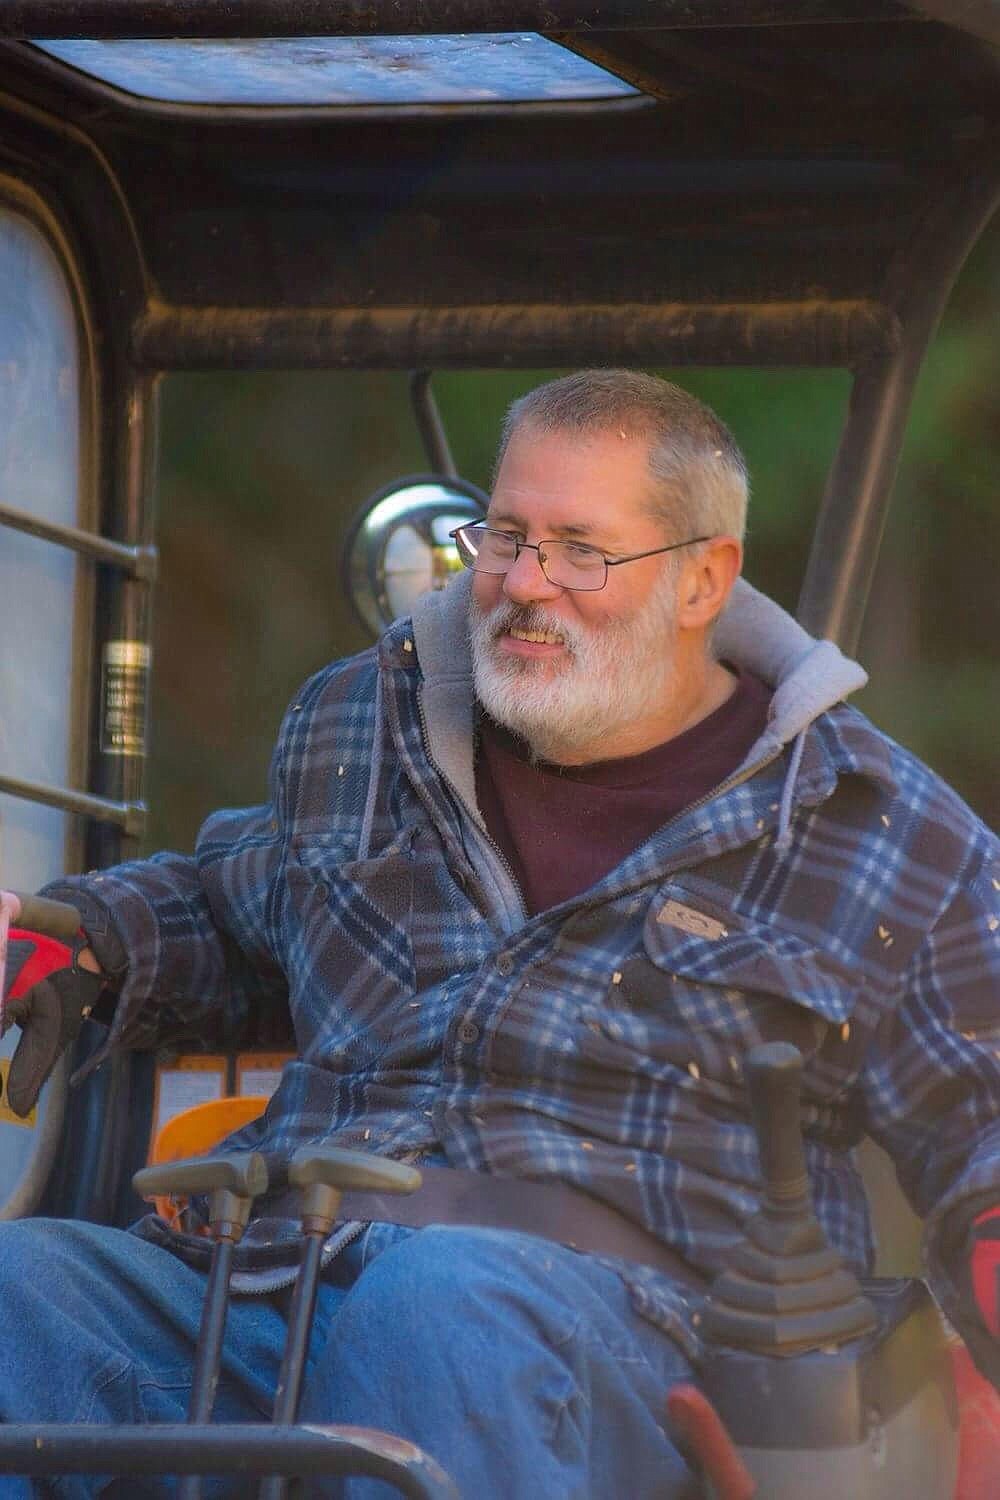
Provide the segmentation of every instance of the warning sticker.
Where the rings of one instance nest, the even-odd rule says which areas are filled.
[[[271,1054],[259,1053],[243,1053],[238,1055],[236,1062],[236,1093],[241,1096],[271,1096],[278,1085],[284,1065],[295,1057],[293,1052]]]
[[[222,1098],[226,1092],[227,1059],[222,1055],[192,1054],[175,1057],[168,1065],[158,1065],[156,1072],[156,1095],[154,1105],[153,1131],[154,1137],[166,1122],[193,1106]]]

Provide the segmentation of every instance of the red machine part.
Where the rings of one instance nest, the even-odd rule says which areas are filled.
[[[971,1261],[974,1292],[981,1314],[994,1337],[1000,1336],[1000,1208],[993,1208],[981,1214],[973,1221],[974,1240]]]
[[[0,1019],[2,1019],[3,997],[4,993],[7,950],[10,924],[17,919],[20,913],[20,903],[17,897],[11,893],[0,890]]]
[[[959,1465],[954,1500],[995,1500],[1000,1491],[1000,1393],[977,1371],[965,1346],[957,1340],[952,1347],[952,1358],[960,1415]],[[667,1396],[667,1412],[671,1427],[700,1464],[720,1500],[753,1500],[758,1490],[710,1401],[692,1385],[677,1385]]]
[[[957,1341],[952,1348],[952,1358],[960,1415],[959,1471],[954,1500],[995,1500],[1000,1491],[1000,1393],[977,1371],[965,1346]]]
[[[719,1500],[751,1500],[757,1493],[757,1486],[749,1473],[715,1409],[702,1392],[692,1385],[678,1384],[672,1388],[667,1397],[667,1413],[670,1424],[683,1443],[693,1454],[711,1482]]]

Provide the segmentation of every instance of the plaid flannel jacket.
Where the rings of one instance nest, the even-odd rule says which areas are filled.
[[[236,1027],[248,1003],[288,994],[299,1049],[263,1119],[237,1136],[238,1144],[278,1150],[321,1138],[414,1160],[437,1154],[458,1167],[575,1184],[632,1217],[704,1271],[719,1268],[756,1201],[758,1160],[741,1081],[741,1058],[759,1040],[790,1039],[805,1057],[802,1119],[816,1208],[830,1239],[858,1272],[870,1271],[873,1249],[868,1209],[851,1149],[867,1131],[888,1150],[915,1211],[926,1219],[930,1276],[946,1309],[996,1379],[998,1359],[969,1304],[961,1277],[967,1224],[975,1212],[1000,1201],[1000,857],[997,840],[935,775],[843,703],[817,715],[798,740],[794,757],[779,743],[706,803],[685,810],[595,886],[558,907],[527,919],[511,880],[471,810],[428,753],[428,693],[411,623],[401,622],[373,650],[319,672],[292,703],[279,733],[267,806],[214,814],[201,831],[194,859],[166,853],[49,888],[67,899],[84,892],[108,909],[130,961],[108,1045],[145,1048],[221,1013]],[[620,1267],[638,1307],[698,1354],[689,1295],[648,1268]],[[469,694],[466,666],[456,665],[449,690]],[[257,1240],[282,1236],[265,1214]],[[784,792],[787,829],[776,839]]]

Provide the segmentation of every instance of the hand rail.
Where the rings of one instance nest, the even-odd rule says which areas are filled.
[[[40,1476],[75,1473],[147,1474],[238,1473],[242,1475],[365,1475],[386,1480],[411,1500],[459,1500],[457,1488],[436,1462],[414,1444],[373,1429],[317,1424],[283,1427],[266,1424],[213,1424],[195,1428],[182,1424],[0,1424],[0,1473]]]
[[[150,584],[155,580],[158,562],[157,548],[149,546],[128,546],[87,531],[43,519],[0,502],[0,525],[31,535],[117,567],[138,580]]]
[[[119,827],[130,838],[141,838],[145,830],[147,808],[144,802],[118,802],[93,794],[12,777],[0,774],[0,792],[74,813]]]

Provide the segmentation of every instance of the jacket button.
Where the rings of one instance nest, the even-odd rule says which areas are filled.
[[[318,881],[315,888],[317,897],[322,901],[328,900],[330,892],[329,884],[325,881]]]
[[[513,972],[514,964],[513,958],[507,953],[500,954],[496,961],[496,968],[498,973],[503,977],[507,977]]]
[[[474,1023],[470,1021],[463,1021],[458,1028],[458,1037],[462,1043],[470,1044],[474,1042],[478,1039],[480,1032],[479,1027]]]

